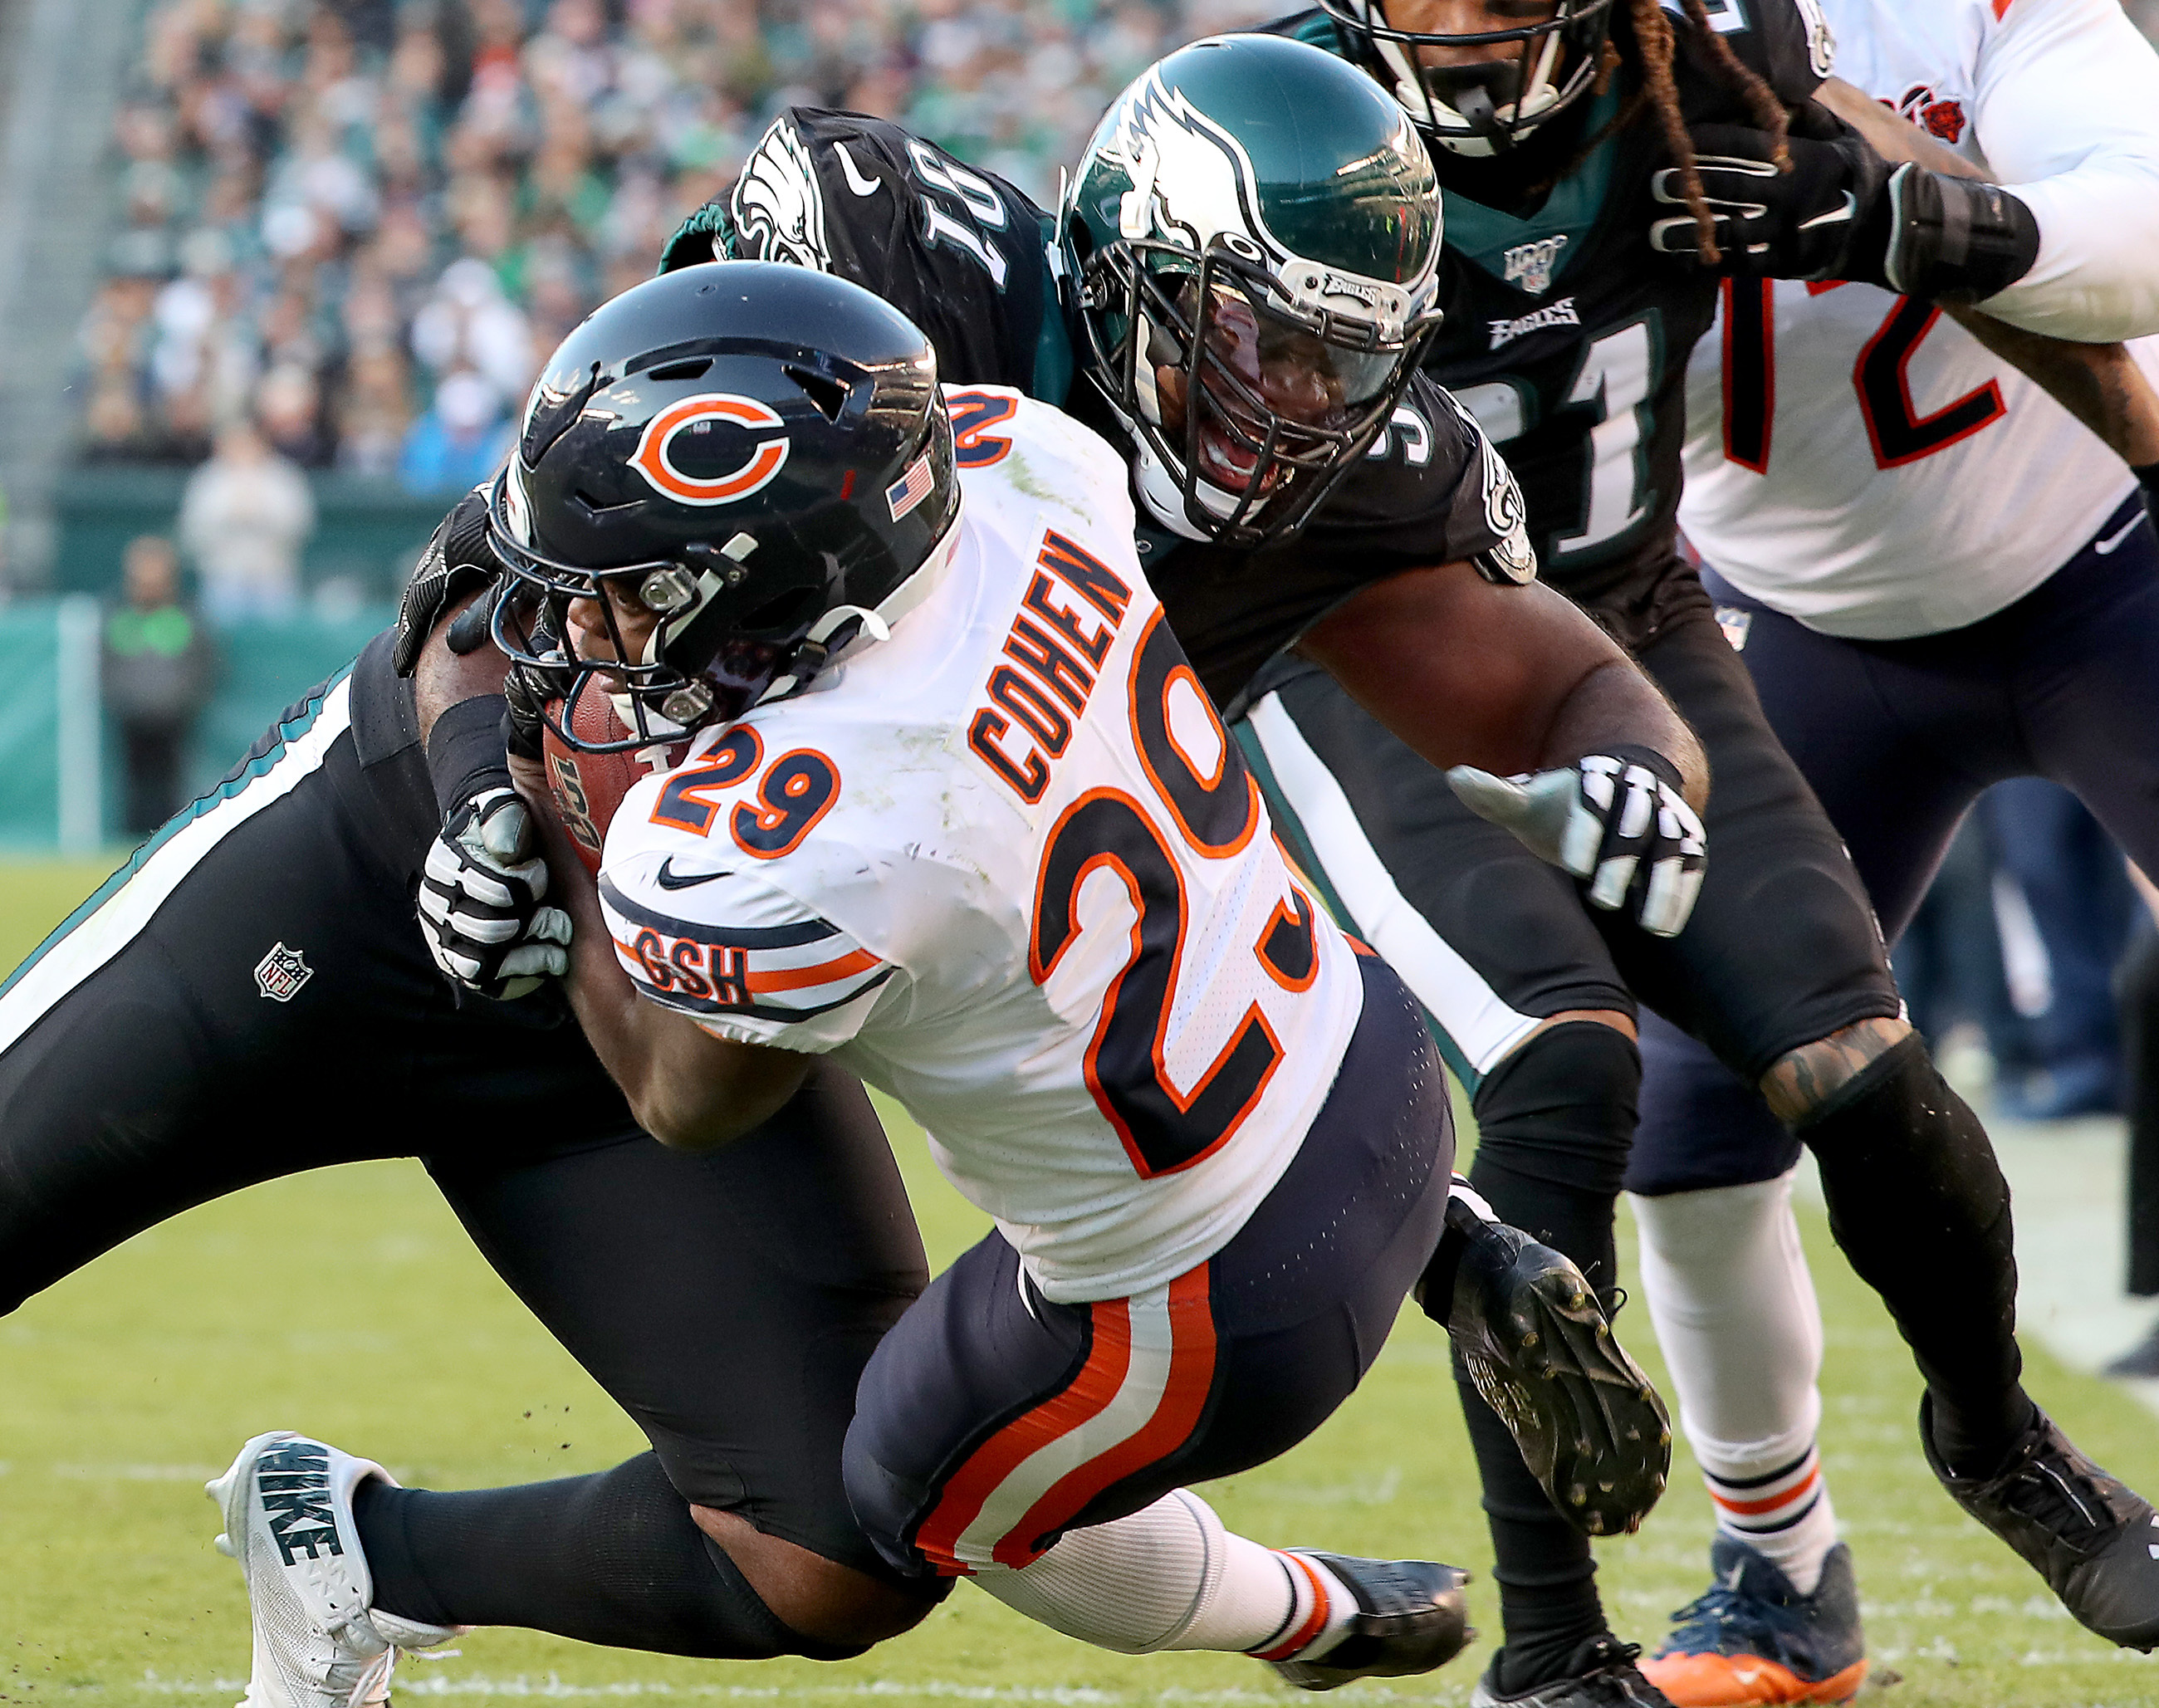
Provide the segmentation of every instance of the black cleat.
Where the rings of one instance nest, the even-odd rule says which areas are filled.
[[[1500,1695],[1497,1684],[1499,1658],[1479,1680],[1471,1696],[1471,1708],[1673,1708],[1670,1700],[1635,1665],[1639,1646],[1623,1643],[1607,1633],[1583,1646],[1571,1659],[1567,1674],[1511,1695]]]
[[[2151,1504],[2078,1451],[2046,1415],[2038,1410],[2005,1469],[1988,1478],[1959,1477],[1942,1462],[1932,1439],[1930,1396],[1922,1396],[1919,1430],[1929,1464],[1957,1504],[2003,1540],[2043,1576],[2067,1610],[2088,1629],[2121,1646],[2149,1653],[2159,1642],[2159,1516]]]
[[[1426,1673],[1450,1661],[1476,1634],[1467,1624],[1466,1572],[1452,1566],[1421,1560],[1376,1560],[1299,1550],[1306,1557],[1321,1563],[1354,1593],[1359,1607],[1345,1633],[1317,1660],[1292,1659],[1267,1663],[1287,1681],[1307,1690],[1323,1691],[1367,1677],[1395,1677]]]
[[[1446,1326],[1472,1384],[1513,1435],[1526,1465],[1560,1514],[1591,1536],[1633,1532],[1666,1487],[1672,1437],[1666,1409],[1646,1375],[1620,1346],[1585,1277],[1570,1259],[1505,1223],[1485,1219],[1458,1197],[1447,1207],[1447,1229],[1463,1237]]]

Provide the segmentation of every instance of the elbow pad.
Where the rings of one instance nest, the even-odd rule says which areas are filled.
[[[2021,199],[1991,184],[1938,173],[1907,163],[1891,173],[1887,190],[1889,230],[1883,269],[1888,285],[1898,292],[1928,300],[1970,303],[1989,298],[2013,284],[2032,268],[2039,251],[2040,233],[2036,217]]]

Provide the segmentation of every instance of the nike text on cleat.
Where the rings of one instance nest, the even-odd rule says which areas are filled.
[[[1470,1698],[1471,1708],[1671,1708],[1667,1698],[1645,1678],[1634,1662],[1640,1650],[1607,1633],[1596,1638],[1576,1653],[1563,1676],[1530,1686],[1512,1695],[1501,1695],[1496,1684],[1504,1650],[1479,1680]]]
[[[1476,1634],[1468,1626],[1464,1589],[1469,1574],[1452,1566],[1420,1560],[1376,1560],[1293,1549],[1322,1565],[1354,1596],[1358,1608],[1343,1635],[1317,1660],[1292,1659],[1267,1663],[1286,1680],[1307,1690],[1327,1690],[1367,1677],[1396,1677],[1426,1673],[1450,1661]]]
[[[2006,1542],[2043,1576],[2068,1612],[2089,1630],[2124,1647],[2149,1652],[2159,1641],[2159,1555],[2151,1545],[2159,1540],[2159,1517],[2147,1501],[2080,1453],[2044,1413],[2038,1411],[2004,1468],[1988,1478],[1958,1477],[1940,1460],[1931,1434],[1931,1396],[1922,1396],[1919,1430],[1929,1463],[1957,1504]]]
[[[458,1633],[453,1628],[427,1625],[371,1609],[372,1585],[353,1517],[353,1491],[370,1477],[396,1486],[380,1466],[290,1431],[276,1431],[249,1440],[225,1474],[205,1486],[225,1518],[217,1547],[239,1562],[247,1585],[252,1616],[253,1654],[251,1678],[240,1708],[365,1708],[388,1701],[390,1675],[400,1652],[430,1648]]]
[[[1466,1374],[1516,1440],[1525,1464],[1563,1516],[1592,1536],[1634,1531],[1661,1494],[1670,1470],[1671,1435],[1665,1405],[1646,1376],[1620,1346],[1585,1278],[1569,1258],[1504,1223],[1484,1220],[1458,1199],[1447,1207],[1448,1227],[1465,1234],[1446,1324]]]
[[[1718,1535],[1711,1544],[1712,1587],[1673,1615],[1675,1626],[1659,1650],[1639,1669],[1679,1708],[1746,1708],[1746,1705],[1846,1703],[1857,1692],[1868,1669],[1849,1548],[1840,1543],[1828,1553],[1815,1592],[1802,1597],[1775,1563],[1737,1538]]]

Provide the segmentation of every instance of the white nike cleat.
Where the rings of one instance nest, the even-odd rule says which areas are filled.
[[[398,1486],[381,1466],[292,1431],[275,1431],[249,1440],[225,1474],[205,1486],[225,1517],[217,1549],[239,1562],[247,1585],[252,1614],[252,1662],[250,1682],[239,1708],[370,1708],[389,1701],[391,1674],[401,1651],[428,1648],[458,1634],[458,1628],[427,1625],[370,1608],[373,1586],[353,1516],[353,1492],[370,1477]]]

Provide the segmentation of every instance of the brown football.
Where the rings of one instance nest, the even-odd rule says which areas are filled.
[[[655,749],[598,753],[576,751],[561,739],[553,725],[561,722],[564,703],[556,701],[546,708],[550,724],[543,734],[543,763],[554,807],[585,866],[597,874],[607,829],[627,791],[652,771]],[[603,694],[590,691],[577,696],[569,729],[580,740],[602,742],[624,738],[629,733]],[[667,748],[661,769],[670,768],[683,757],[683,745]]]

